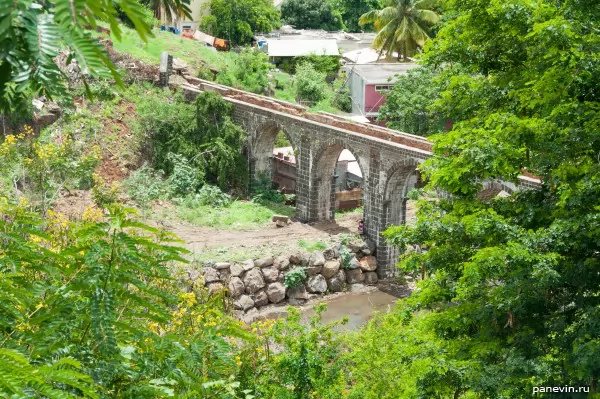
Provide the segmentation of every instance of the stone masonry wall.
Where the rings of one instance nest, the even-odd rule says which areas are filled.
[[[203,283],[210,293],[227,290],[227,294],[233,301],[235,309],[242,315],[250,313],[271,304],[303,305],[306,301],[326,294],[361,288],[364,285],[375,285],[378,281],[376,259],[374,255],[375,245],[369,240],[349,243],[347,245],[337,244],[322,251],[309,252],[302,250],[287,255],[257,259],[249,259],[243,262],[229,262],[205,263],[200,270],[188,269],[188,277],[194,283],[201,278]],[[286,287],[285,276],[296,269],[304,269],[307,277],[302,283],[294,287]]]

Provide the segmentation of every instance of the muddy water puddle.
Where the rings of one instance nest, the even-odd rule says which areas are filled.
[[[348,320],[347,323],[336,327],[337,330],[356,330],[370,319],[375,312],[385,312],[391,310],[398,298],[376,289],[362,292],[351,292],[331,297],[326,297],[320,300],[313,301],[309,304],[301,308],[306,323],[314,313],[313,306],[319,303],[327,303],[327,309],[323,314],[322,323],[328,323],[342,320],[345,316]],[[254,319],[273,319],[286,316],[288,311],[283,307],[279,307],[262,312]]]

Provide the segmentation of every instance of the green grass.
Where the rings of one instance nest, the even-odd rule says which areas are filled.
[[[200,226],[230,229],[256,228],[270,223],[273,215],[283,215],[292,216],[294,212],[294,207],[278,204],[264,205],[247,201],[234,201],[230,206],[217,208],[208,206],[201,206],[193,208],[182,206],[177,207],[176,213],[179,218],[195,225]]]
[[[321,241],[310,241],[302,239],[298,241],[298,246],[305,249],[310,252],[320,250],[324,250],[327,248],[327,244]]]

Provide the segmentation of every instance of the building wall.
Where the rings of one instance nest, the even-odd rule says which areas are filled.
[[[357,74],[352,72],[352,68],[351,66],[347,68],[348,84],[352,101],[352,114],[363,115],[365,111],[364,100],[364,82],[361,76]]]
[[[374,112],[378,112],[380,107],[385,103],[385,98],[382,93],[375,90],[375,85],[369,84],[365,86],[365,113]]]
[[[202,15],[207,14],[207,5],[211,0],[191,0],[188,6],[190,8],[191,12],[192,19],[183,18],[175,22],[174,25],[181,30],[183,26],[191,26],[191,29],[196,30],[199,26],[199,22]],[[165,21],[161,21],[162,23],[167,22]]]

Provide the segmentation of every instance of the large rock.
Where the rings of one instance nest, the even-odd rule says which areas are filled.
[[[377,261],[375,257],[373,256],[366,256],[360,260],[360,268],[365,272],[372,272],[376,270],[377,266]]]
[[[350,250],[350,251],[355,253],[359,252],[365,247],[365,243],[360,241],[355,241],[348,243],[347,246]]]
[[[207,288],[208,288],[208,292],[209,294],[213,294],[218,292],[224,289],[224,285],[220,282],[216,282],[214,283],[210,283]]]
[[[250,294],[254,294],[259,290],[265,287],[265,282],[261,270],[258,268],[253,268],[247,272],[243,279],[244,284],[246,293]]]
[[[329,260],[325,262],[321,271],[321,274],[327,279],[331,278],[339,272],[340,268],[340,261],[338,260]]]
[[[324,275],[316,275],[314,276],[309,278],[307,282],[307,288],[309,292],[321,294],[327,291],[327,284],[326,279],[322,276]]]
[[[287,289],[286,294],[288,298],[297,299],[307,299],[307,294],[306,289],[303,284],[295,287],[292,287]]]
[[[277,281],[279,276],[279,271],[274,267],[269,267],[262,269],[262,271],[264,278],[267,283],[272,283]]]
[[[367,272],[365,273],[364,274],[364,283],[368,285],[373,285],[377,284],[378,280],[378,277],[376,272]]]
[[[365,241],[367,248],[371,253],[373,255],[375,255],[376,249],[376,243],[372,240],[367,238]],[[363,249],[364,251],[364,248]]]
[[[273,266],[277,268],[278,270],[283,271],[288,269],[290,264],[290,262],[288,258],[283,256],[280,256],[274,259],[274,261]]]
[[[364,280],[364,276],[362,270],[359,268],[351,270],[346,270],[345,272],[346,280],[348,284],[362,283]]]
[[[215,268],[209,267],[205,267],[207,268],[203,268],[203,274],[205,283],[207,284],[220,281],[220,278],[218,273]]]
[[[228,286],[230,295],[231,297],[235,298],[243,294],[245,290],[245,287],[242,280],[238,277],[232,277],[230,281]]]
[[[274,303],[278,303],[284,300],[286,295],[286,288],[283,284],[279,282],[275,282],[267,286],[266,293],[270,302]]]
[[[336,252],[333,248],[329,248],[323,251],[323,255],[326,261],[336,258]]]
[[[252,297],[254,304],[256,307],[268,305],[269,301],[267,294],[264,290],[259,290],[259,291],[255,293]]]
[[[343,281],[337,274],[336,276],[332,278],[327,281],[327,285],[330,292],[339,292],[343,291],[345,276]]]
[[[352,256],[346,268],[350,270],[352,270],[360,268],[360,261],[354,256]]]
[[[307,274],[309,277],[317,275],[321,273],[323,266],[307,266],[306,269]]]
[[[275,260],[271,257],[266,257],[268,258],[263,258],[255,260],[254,262],[254,266],[262,268],[272,266],[274,261]]]
[[[242,275],[244,271],[244,270],[241,266],[237,264],[233,264],[230,268],[230,272],[232,277],[238,277]]]
[[[229,262],[217,262],[214,266],[214,268],[218,270],[229,269],[231,265]]]
[[[276,222],[274,223],[280,222],[285,225],[290,224],[291,222],[290,218],[288,216],[278,215],[273,215],[272,218],[272,222]]]
[[[305,265],[308,263],[309,255],[306,251],[301,250],[297,252],[290,255],[289,260],[291,264],[298,265]]]
[[[309,261],[309,266],[323,266],[325,262],[325,258],[322,252],[318,251],[314,251],[310,256]]]
[[[234,308],[240,310],[246,311],[254,306],[254,302],[250,296],[246,295],[243,295],[238,298],[238,300],[234,301]]]
[[[255,261],[251,259],[247,259],[249,260],[244,261],[241,266],[242,266],[243,270],[246,271],[250,270],[255,267],[254,262]]]

